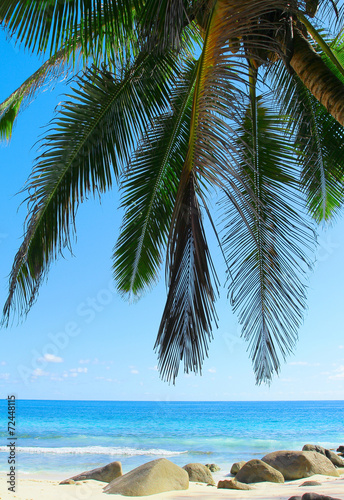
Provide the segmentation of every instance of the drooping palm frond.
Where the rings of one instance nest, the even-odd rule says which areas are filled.
[[[48,60],[15,91],[4,101],[0,105],[0,139],[9,139],[11,136],[14,122],[20,110],[32,101],[39,89],[46,85],[51,85],[62,75],[67,75],[69,68],[68,62],[69,56],[68,51],[62,49]],[[3,129],[6,132],[2,133]]]
[[[147,0],[142,3],[142,7],[139,12],[140,35],[145,39],[149,49],[154,48],[159,51],[163,51],[167,49],[178,49],[181,45],[182,35],[184,28],[192,22],[195,16],[195,12],[200,8],[200,4],[207,3],[203,0]]]
[[[229,290],[234,311],[238,312],[238,318],[241,325],[244,338],[248,341],[257,383],[270,381],[273,374],[279,372],[281,355],[285,360],[286,355],[292,351],[297,337],[297,330],[302,320],[302,314],[305,307],[305,272],[309,264],[307,256],[311,248],[312,232],[300,214],[300,200],[298,192],[297,166],[288,141],[283,132],[285,125],[283,118],[265,108],[255,96],[254,91],[242,126],[238,131],[238,162],[241,168],[241,174],[256,195],[252,198],[250,192],[243,192],[240,198],[229,188],[226,196],[222,201],[224,209],[223,216],[223,244],[232,278]],[[242,211],[237,211],[237,203]]]
[[[178,71],[176,59],[170,53],[158,58],[147,53],[124,71],[121,79],[116,79],[104,70],[95,69],[79,79],[79,88],[75,90],[73,100],[64,104],[43,144],[44,151],[33,170],[29,180],[28,189],[29,216],[23,242],[16,256],[10,277],[9,295],[4,308],[4,323],[8,322],[11,310],[18,308],[20,314],[26,313],[35,299],[38,288],[51,262],[69,243],[78,204],[89,193],[103,192],[111,186],[113,177],[118,177],[121,169],[129,160],[130,153],[142,133],[158,114],[167,108],[169,90]]]
[[[201,371],[201,367],[208,350],[208,343],[212,336],[212,322],[217,319],[214,304],[217,293],[217,279],[210,256],[203,227],[200,201],[206,206],[204,191],[206,186],[214,188],[223,186],[224,179],[228,180],[229,170],[241,186],[240,181],[229,161],[236,145],[230,139],[233,134],[233,124],[238,118],[242,100],[240,87],[244,85],[244,70],[246,66],[245,50],[252,48],[249,39],[245,49],[241,46],[241,57],[234,54],[229,40],[243,40],[245,36],[260,29],[257,23],[250,26],[251,17],[271,12],[271,3],[261,0],[254,3],[245,0],[239,6],[220,0],[213,4],[204,35],[204,44],[198,67],[192,110],[188,151],[181,178],[176,199],[169,239],[167,266],[167,274],[169,291],[155,346],[158,352],[160,374],[163,378],[174,382],[179,370],[179,363],[184,360],[184,371]],[[259,48],[266,48],[267,34],[259,32]],[[232,183],[239,196],[241,191]],[[241,20],[247,18],[247,24]]]
[[[75,35],[79,30],[84,54],[89,46],[90,50],[98,37],[100,45],[112,45],[116,36],[117,43],[125,45],[133,29],[133,19],[136,0],[80,0],[61,1],[57,0],[3,0],[0,4],[0,24],[5,27],[13,38],[22,43],[29,49],[38,53],[48,51],[52,54],[57,51],[63,46],[73,50],[75,43]]]
[[[157,119],[153,126],[142,139],[141,143],[135,154],[121,187],[123,192],[122,207],[126,210],[119,238],[114,251],[114,277],[120,293],[135,296],[141,295],[144,289],[156,280],[168,234],[179,180],[183,164],[185,160],[188,142],[192,100],[196,71],[195,62],[189,62],[186,69],[181,75],[171,96],[171,111]]]
[[[196,372],[201,371],[202,363],[208,352],[208,344],[212,337],[212,322],[217,319],[214,307],[217,291],[216,287],[217,281],[205,235],[197,193],[198,185],[193,171],[183,192],[181,207],[178,211],[174,223],[175,230],[170,241],[169,256],[169,290],[155,346],[158,351],[159,367],[161,377],[166,380],[175,382],[179,369],[179,363],[183,360],[185,373],[192,371]]]
[[[301,185],[305,193],[309,212],[317,222],[328,221],[336,215],[343,204],[344,198],[344,135],[343,128],[325,109],[303,85],[296,75],[292,75],[281,66],[277,66],[272,73],[273,86],[276,90],[275,96],[280,106],[281,113],[290,117],[289,127],[295,133],[295,143],[299,152],[298,161],[301,168]]]
[[[9,105],[5,109],[0,115],[0,141],[4,140],[8,141],[11,137],[14,123],[19,111],[22,100],[22,98],[18,98],[14,103]]]

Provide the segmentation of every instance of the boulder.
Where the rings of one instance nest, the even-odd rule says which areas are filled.
[[[337,467],[344,467],[344,463],[343,459],[334,452],[326,449],[325,451],[326,453],[327,458],[330,459],[333,464]]]
[[[117,461],[108,464],[102,467],[97,468],[92,470],[83,472],[77,475],[62,481],[58,484],[74,484],[69,482],[71,481],[94,480],[106,482],[110,483],[113,480],[123,475],[122,470],[121,462]]]
[[[319,445],[307,444],[303,446],[302,451],[315,451],[322,454],[322,455],[326,456],[326,449]]]
[[[340,467],[344,467],[344,462],[341,457],[340,458],[337,454],[330,450],[324,448],[318,445],[314,445],[308,444],[304,446],[302,450],[305,451],[315,451],[327,457],[335,466]]]
[[[226,489],[245,490],[251,490],[255,488],[253,488],[247,484],[243,483],[240,482],[235,479],[231,479],[233,480],[222,480],[218,482],[217,488],[220,489]]]
[[[233,462],[230,473],[234,475],[236,475],[239,471],[246,463],[246,461],[242,461],[234,463]]]
[[[212,472],[216,472],[221,470],[221,468],[216,464],[205,464],[206,467]]]
[[[339,452],[344,453],[344,445],[343,447],[342,445],[338,447],[336,451]]]
[[[284,483],[284,477],[280,472],[269,465],[258,459],[254,459],[249,461],[241,468],[237,474],[235,479],[240,482],[246,483],[250,483],[265,482],[265,481],[277,483]]]
[[[120,494],[126,496],[144,496],[176,490],[186,490],[189,486],[189,477],[187,472],[180,467],[165,458],[161,458],[142,465],[136,468],[124,475],[115,479],[103,489],[104,493],[111,494]]]
[[[308,481],[306,481],[299,485],[299,487],[312,486],[317,486],[323,484],[318,481],[310,480]]]
[[[302,496],[303,497],[298,496],[294,496],[289,498],[289,500],[340,500],[335,498],[326,496],[324,495],[320,495],[316,493],[307,493]]]
[[[339,473],[329,459],[320,453],[313,451],[290,451],[284,450],[270,453],[263,457],[262,461],[268,464],[281,472],[286,480],[291,480],[305,478],[318,474],[339,477]]]
[[[307,493],[302,496],[302,500],[341,500],[336,498],[327,496],[326,495],[322,495],[315,493]]]
[[[189,481],[193,482],[197,482],[210,484],[215,485],[215,482],[209,468],[204,465],[200,463],[189,463],[182,468],[188,473],[189,477]]]

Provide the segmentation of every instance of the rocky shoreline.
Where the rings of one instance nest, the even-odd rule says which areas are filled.
[[[121,462],[116,461],[99,468],[84,472],[61,481],[60,485],[80,484],[89,480],[100,481],[108,483],[103,489],[103,493],[136,497],[188,490],[190,482],[204,485],[221,490],[255,490],[258,483],[276,483],[280,484],[299,479],[306,479],[317,475],[335,478],[340,478],[344,473],[344,462],[343,458],[344,446],[338,446],[337,453],[332,450],[326,449],[318,445],[306,444],[301,451],[280,450],[270,453],[259,459],[252,459],[247,462],[243,461],[233,464],[230,473],[225,474],[225,478],[216,483],[211,473],[218,471],[219,467],[215,464],[191,463],[181,467],[164,458],[159,459],[148,462],[123,475]],[[292,496],[287,500],[342,500],[337,498],[313,492],[307,492],[299,496]],[[298,487],[306,488],[313,486],[321,487],[321,481],[303,481]]]

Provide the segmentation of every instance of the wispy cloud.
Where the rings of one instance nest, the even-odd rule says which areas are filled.
[[[9,380],[10,376],[10,373],[1,373],[0,376],[0,380]]]
[[[44,371],[40,368],[35,369],[32,373],[32,376],[35,377],[39,377],[48,376],[49,374],[49,373]]]
[[[209,367],[208,372],[213,374],[216,373],[216,368],[210,368]]]
[[[60,357],[53,354],[46,353],[43,357],[39,359],[43,360],[47,362],[54,363],[62,363],[63,361],[64,360]]]
[[[294,361],[287,363],[292,366],[308,366],[313,367],[320,366],[320,363],[312,363],[304,361]]]
[[[344,364],[337,369],[335,370],[334,374],[330,375],[329,378],[329,379],[333,380],[344,379]]]

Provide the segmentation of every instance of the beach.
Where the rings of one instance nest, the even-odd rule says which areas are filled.
[[[60,481],[70,478],[82,472],[104,466],[114,461],[121,461],[123,474],[151,461],[164,458],[181,467],[191,463],[215,463],[221,469],[213,474],[216,486],[219,480],[229,479],[232,463],[262,458],[269,453],[279,450],[301,450],[305,444],[312,443],[334,451],[343,444],[342,421],[344,401],[298,402],[166,402],[30,401],[20,400],[17,406],[18,424],[16,428],[15,465],[16,469],[16,485],[14,493],[7,490],[8,459],[9,451],[7,444],[6,421],[0,422],[2,427],[0,447],[0,500],[82,500],[106,498],[102,490],[106,483],[93,480],[79,481],[75,484],[59,485]],[[287,500],[292,496],[312,491],[344,500],[344,469],[340,470],[341,477],[328,477],[324,475],[277,484],[267,482],[254,484],[254,489],[249,491],[238,491],[223,489],[191,482],[188,490],[164,493],[148,496],[153,499],[212,499],[221,498],[236,499]],[[314,479],[320,482],[319,486],[299,487],[303,482]]]
[[[177,499],[181,500],[192,499],[206,500],[225,499],[279,500],[287,500],[294,495],[301,495],[307,492],[314,492],[344,500],[344,468],[340,478],[336,478],[318,475],[313,476],[307,479],[322,482],[321,486],[299,487],[306,479],[289,481],[284,484],[264,483],[255,483],[255,490],[241,491],[222,489],[190,482],[189,490],[182,491],[174,491],[142,497],[124,497],[120,495],[105,495],[102,490],[106,483],[92,480],[73,485],[59,485],[59,481],[47,475],[37,475],[19,476],[15,493],[8,493],[6,485],[5,474],[0,474],[0,500],[7,500],[11,499],[22,500],[102,500],[106,498],[148,498],[154,500]],[[214,479],[219,480],[224,478],[225,474],[214,474]]]

